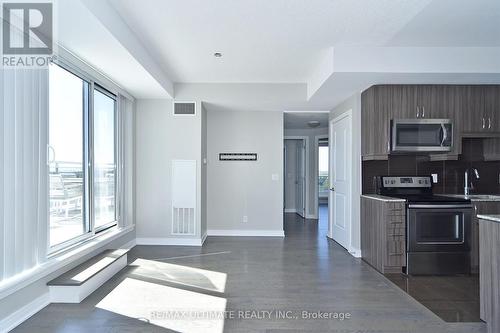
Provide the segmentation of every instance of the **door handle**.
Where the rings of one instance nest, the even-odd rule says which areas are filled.
[[[332,187],[331,186],[330,191],[335,191],[334,187]]]

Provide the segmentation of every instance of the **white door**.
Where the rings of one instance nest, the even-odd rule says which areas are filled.
[[[299,215],[305,218],[305,144],[304,140],[298,140],[296,148],[296,210]]]
[[[352,161],[351,156],[351,115],[348,113],[341,116],[330,121],[329,127],[330,135],[329,147],[330,151],[330,161],[329,172],[330,180],[329,203],[329,227],[328,236],[347,249],[349,248],[351,217],[351,165]]]

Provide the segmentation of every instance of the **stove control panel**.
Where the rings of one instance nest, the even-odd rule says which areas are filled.
[[[382,186],[386,188],[428,188],[432,187],[431,177],[427,176],[423,176],[401,177],[394,177],[390,176],[388,177],[382,177]]]

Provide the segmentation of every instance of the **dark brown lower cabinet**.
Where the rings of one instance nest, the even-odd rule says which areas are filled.
[[[473,216],[471,230],[471,267],[472,273],[478,273],[479,269],[479,221],[476,214],[500,214],[500,201],[473,201],[475,213]]]
[[[480,253],[480,318],[487,323],[487,333],[496,333],[500,332],[500,223],[484,220],[480,220],[479,225]]]
[[[369,264],[382,273],[401,273],[404,266],[406,266],[405,243],[405,202],[386,201],[362,197],[361,200],[361,245],[362,259]]]

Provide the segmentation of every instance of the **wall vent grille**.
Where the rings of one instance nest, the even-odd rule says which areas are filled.
[[[174,115],[179,116],[192,116],[196,115],[196,103],[194,102],[182,102],[176,101],[175,103],[174,101],[174,106],[173,111],[174,109]]]

